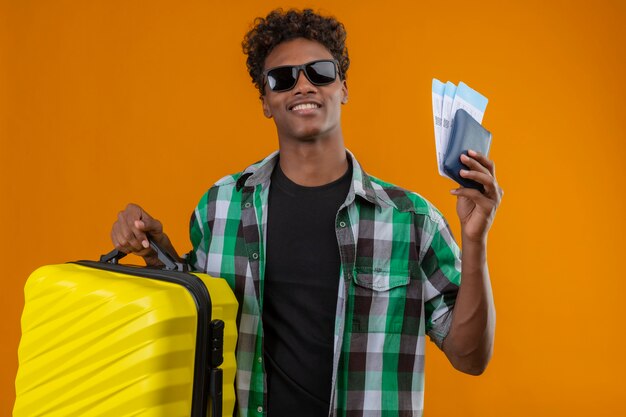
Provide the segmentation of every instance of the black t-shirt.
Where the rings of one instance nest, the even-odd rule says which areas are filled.
[[[331,183],[316,187],[303,187],[288,179],[277,164],[272,176],[269,193],[267,235],[267,259],[265,276],[263,313],[265,360],[268,388],[268,417],[296,416],[301,417],[317,417],[327,415],[330,402],[333,356],[334,329],[340,267],[340,258],[335,229],[336,213],[345,200],[350,187],[352,172],[351,166],[341,178]]]

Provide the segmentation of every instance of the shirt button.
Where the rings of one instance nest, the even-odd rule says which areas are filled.
[[[257,412],[260,413],[264,412],[263,411],[263,407],[259,406],[257,408]]]
[[[257,260],[259,257],[258,253],[254,252],[253,254],[252,252],[252,258],[255,260]]]
[[[343,221],[342,220],[339,224],[339,226],[343,228],[344,227],[346,226],[346,223]]]
[[[261,363],[262,363],[262,357],[258,357],[258,362]]]
[[[247,208],[251,207],[251,203],[250,202],[246,202],[244,205],[245,208]]]

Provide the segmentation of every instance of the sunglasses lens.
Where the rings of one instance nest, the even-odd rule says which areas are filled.
[[[269,87],[273,91],[282,91],[291,89],[296,83],[296,79],[294,76],[294,72],[295,72],[293,67],[280,67],[270,70],[267,74],[267,79]]]
[[[305,70],[308,77],[311,82],[317,85],[324,85],[332,83],[336,78],[336,70],[335,63],[331,61],[318,61],[307,65]]]

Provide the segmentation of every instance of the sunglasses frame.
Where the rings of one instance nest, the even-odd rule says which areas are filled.
[[[303,72],[308,81],[312,84],[316,86],[323,86],[331,84],[336,81],[338,76],[341,78],[341,73],[339,67],[339,62],[335,59],[318,59],[299,65],[283,65],[270,68],[263,71],[264,87],[268,84],[268,76],[269,72],[277,69],[284,68],[292,68],[292,74],[294,69],[297,70],[295,80],[292,86],[286,89],[274,90],[270,87],[270,91],[275,92],[284,92],[292,90],[296,86],[301,72]],[[325,83],[317,83],[311,80],[306,70],[306,67],[313,64],[317,63],[320,62],[330,62],[334,64],[335,76],[333,80],[329,82]]]

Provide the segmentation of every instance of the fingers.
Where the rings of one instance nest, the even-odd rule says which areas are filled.
[[[139,220],[135,220],[135,227],[136,227],[146,233],[153,235],[157,235],[162,233],[162,226],[161,222],[153,218],[146,212],[142,210],[142,214]]]
[[[493,177],[488,173],[473,170],[471,171],[463,169],[460,171],[460,175],[464,178],[473,180],[481,184],[486,188],[494,182]]]
[[[149,242],[147,238],[148,235],[154,241],[159,244],[163,245],[166,240],[163,230],[162,224],[160,221],[153,218],[146,212],[142,210],[142,215],[141,220],[135,220],[134,224],[136,228],[144,233],[146,237],[142,241],[142,247],[149,248]]]
[[[489,174],[484,173],[475,171],[461,170],[460,175],[465,178],[473,180],[483,185],[484,189],[484,193],[482,195],[492,201],[498,206],[501,200],[503,193],[497,182],[494,177]]]
[[[141,244],[146,238],[145,233],[133,225],[138,213],[127,209],[118,213],[118,220],[114,223],[111,234],[112,240],[117,249],[127,253],[134,252],[138,252],[146,248]]]
[[[473,170],[484,173],[488,175],[492,175],[488,168],[480,163],[479,161],[464,154],[463,153],[460,157],[461,162],[471,170]]]
[[[492,199],[498,204],[502,198],[503,192],[499,186],[495,177],[495,163],[482,154],[469,149],[468,154],[471,156],[461,155],[461,160],[470,170],[461,170],[460,175],[465,178],[473,180],[484,186],[485,190],[484,195]]]
[[[125,209],[118,214],[118,219],[113,225],[111,232],[111,238],[114,245],[117,249],[126,253],[134,253],[140,256],[145,256],[152,252],[149,245],[147,234],[162,234],[162,227],[161,223],[150,216],[140,207],[134,204],[129,204]]]
[[[495,177],[495,163],[489,159],[483,154],[470,149],[467,154],[472,158],[478,162],[482,166],[486,168],[491,175]]]

